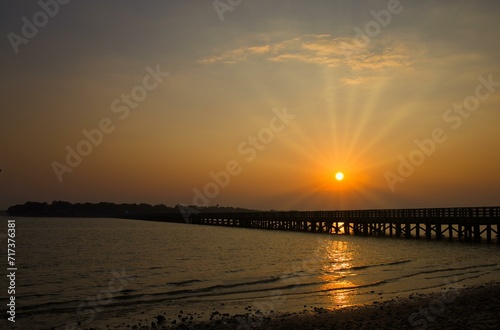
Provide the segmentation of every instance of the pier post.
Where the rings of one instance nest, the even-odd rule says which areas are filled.
[[[496,234],[497,232],[496,240],[497,238],[497,244],[500,245],[500,222],[498,223],[497,224],[497,229]]]
[[[427,222],[426,225],[426,230],[425,235],[426,233],[426,239],[431,239],[432,237],[432,227],[431,223]]]
[[[465,239],[468,241],[472,240],[472,226],[469,224],[468,223],[465,227]]]
[[[480,225],[478,224],[474,224],[473,229],[473,240],[476,242],[480,242],[481,238]]]
[[[405,237],[407,238],[411,238],[411,225],[410,223],[406,223],[405,226]]]
[[[436,223],[436,237],[439,241],[442,237],[442,232],[441,225],[440,223]],[[439,222],[439,220],[436,220],[436,222]]]
[[[326,224],[326,231],[328,234],[332,234],[333,227],[333,223],[330,221],[325,222]]]

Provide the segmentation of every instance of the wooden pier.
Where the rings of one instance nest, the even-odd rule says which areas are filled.
[[[499,233],[500,227],[500,207],[469,207],[465,208],[437,208],[415,209],[386,209],[364,210],[320,211],[257,212],[241,213],[205,213],[191,214],[190,222],[194,224],[277,230],[299,231],[315,233],[394,237],[408,238],[443,239],[476,242],[485,241],[489,243],[495,242],[500,245]]]

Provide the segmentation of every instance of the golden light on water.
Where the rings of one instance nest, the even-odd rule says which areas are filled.
[[[321,286],[321,290],[325,292],[325,298],[327,305],[331,305],[331,309],[350,306],[354,304],[354,300],[353,298],[357,291],[356,286],[350,279],[352,275],[351,269],[353,266],[351,262],[353,259],[351,248],[347,242],[339,241],[330,241],[326,247],[326,254],[328,257],[328,262],[324,266],[324,271],[320,278],[324,284]]]

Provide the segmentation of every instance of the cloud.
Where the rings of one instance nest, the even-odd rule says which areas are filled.
[[[354,86],[359,85],[363,85],[368,84],[376,80],[379,81],[380,79],[379,77],[375,77],[361,76],[362,77],[347,78],[343,78],[342,81],[344,85]]]
[[[329,35],[305,35],[272,43],[268,43],[260,46],[246,47],[223,51],[215,51],[214,55],[197,61],[203,64],[210,64],[221,63],[232,64],[255,60],[263,60],[282,63],[297,62],[333,67],[346,66],[354,70],[380,70],[388,68],[408,68],[412,66],[411,58],[408,51],[401,45],[386,45],[380,40],[373,41],[366,45],[360,45],[352,38],[335,38]]]
[[[352,55],[349,64],[354,70],[379,70],[387,68],[411,68],[412,64],[411,58],[404,47],[400,46],[382,50],[378,52],[372,51],[359,52]]]
[[[270,45],[265,45],[261,46],[247,47],[220,52],[220,54],[200,60],[197,62],[204,64],[224,63],[228,64],[232,64],[245,61],[250,57],[258,55],[262,55],[271,52]]]

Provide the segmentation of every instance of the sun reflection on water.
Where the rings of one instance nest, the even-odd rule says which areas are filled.
[[[325,248],[327,257],[327,261],[323,266],[323,270],[320,276],[320,281],[323,283],[320,288],[324,293],[326,308],[333,309],[350,306],[354,304],[354,296],[357,292],[357,285],[351,280],[354,274],[352,270],[353,266],[353,250],[349,243],[344,241],[329,241]]]

